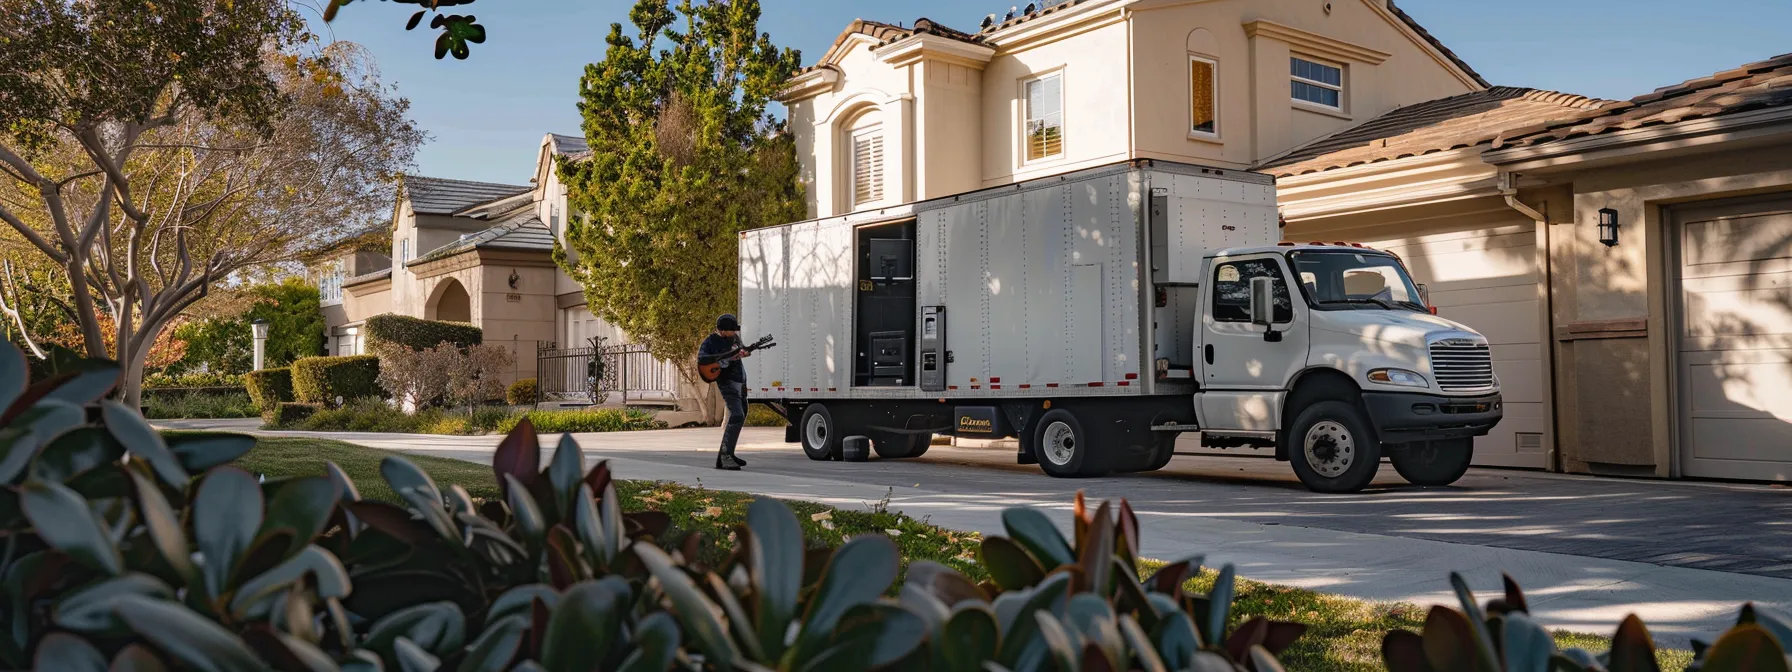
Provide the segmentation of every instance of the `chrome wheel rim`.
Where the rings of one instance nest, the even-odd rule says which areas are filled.
[[[1354,438],[1342,424],[1331,420],[1326,420],[1315,424],[1307,432],[1303,441],[1304,454],[1310,467],[1321,476],[1328,478],[1335,478],[1347,471],[1354,462],[1356,456]]]
[[[1051,463],[1057,466],[1066,466],[1071,462],[1076,450],[1076,439],[1074,430],[1066,423],[1062,421],[1055,421],[1047,426],[1043,434],[1043,449],[1044,457]]]
[[[805,425],[805,437],[810,447],[818,450],[825,447],[828,435],[827,420],[818,414],[810,416]]]

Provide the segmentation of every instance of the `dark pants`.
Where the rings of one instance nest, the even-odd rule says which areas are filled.
[[[727,418],[718,455],[733,456],[738,438],[745,423],[747,411],[747,395],[744,383],[723,381],[716,384],[727,409]]]

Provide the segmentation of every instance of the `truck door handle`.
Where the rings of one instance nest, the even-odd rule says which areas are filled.
[[[1208,365],[1212,365],[1214,362],[1214,346],[1211,344],[1205,344],[1205,360]]]

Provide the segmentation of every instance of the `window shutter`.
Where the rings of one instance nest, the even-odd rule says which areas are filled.
[[[883,164],[883,146],[881,134],[866,134],[853,138],[853,201],[855,205],[882,200]]]

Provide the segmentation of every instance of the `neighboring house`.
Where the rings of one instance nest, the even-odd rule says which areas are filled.
[[[558,268],[552,257],[555,241],[564,237],[568,198],[554,167],[555,157],[587,154],[583,138],[548,133],[542,141],[534,175],[523,186],[408,175],[401,177],[391,227],[381,229],[377,253],[363,241],[351,255],[347,246],[313,264],[325,300],[330,352],[338,354],[366,353],[361,327],[367,318],[384,313],[473,324],[482,328],[485,343],[506,346],[517,358],[506,381],[536,376],[537,348],[573,348],[588,345],[592,337],[605,337],[610,345],[627,345],[627,337],[588,311],[582,288]],[[671,365],[641,355],[630,357],[630,400],[674,404],[692,396],[682,391]]]
[[[1488,463],[1615,475],[1792,481],[1792,71],[1790,54],[1658,90],[1628,101],[1596,101],[1565,94],[1503,87],[1411,106],[1258,165],[1276,176],[1289,239],[1361,240],[1400,253],[1443,313],[1489,335],[1507,398],[1507,417],[1495,434],[1480,440],[1477,457]],[[1601,242],[1601,209],[1619,225],[1610,245]]]

